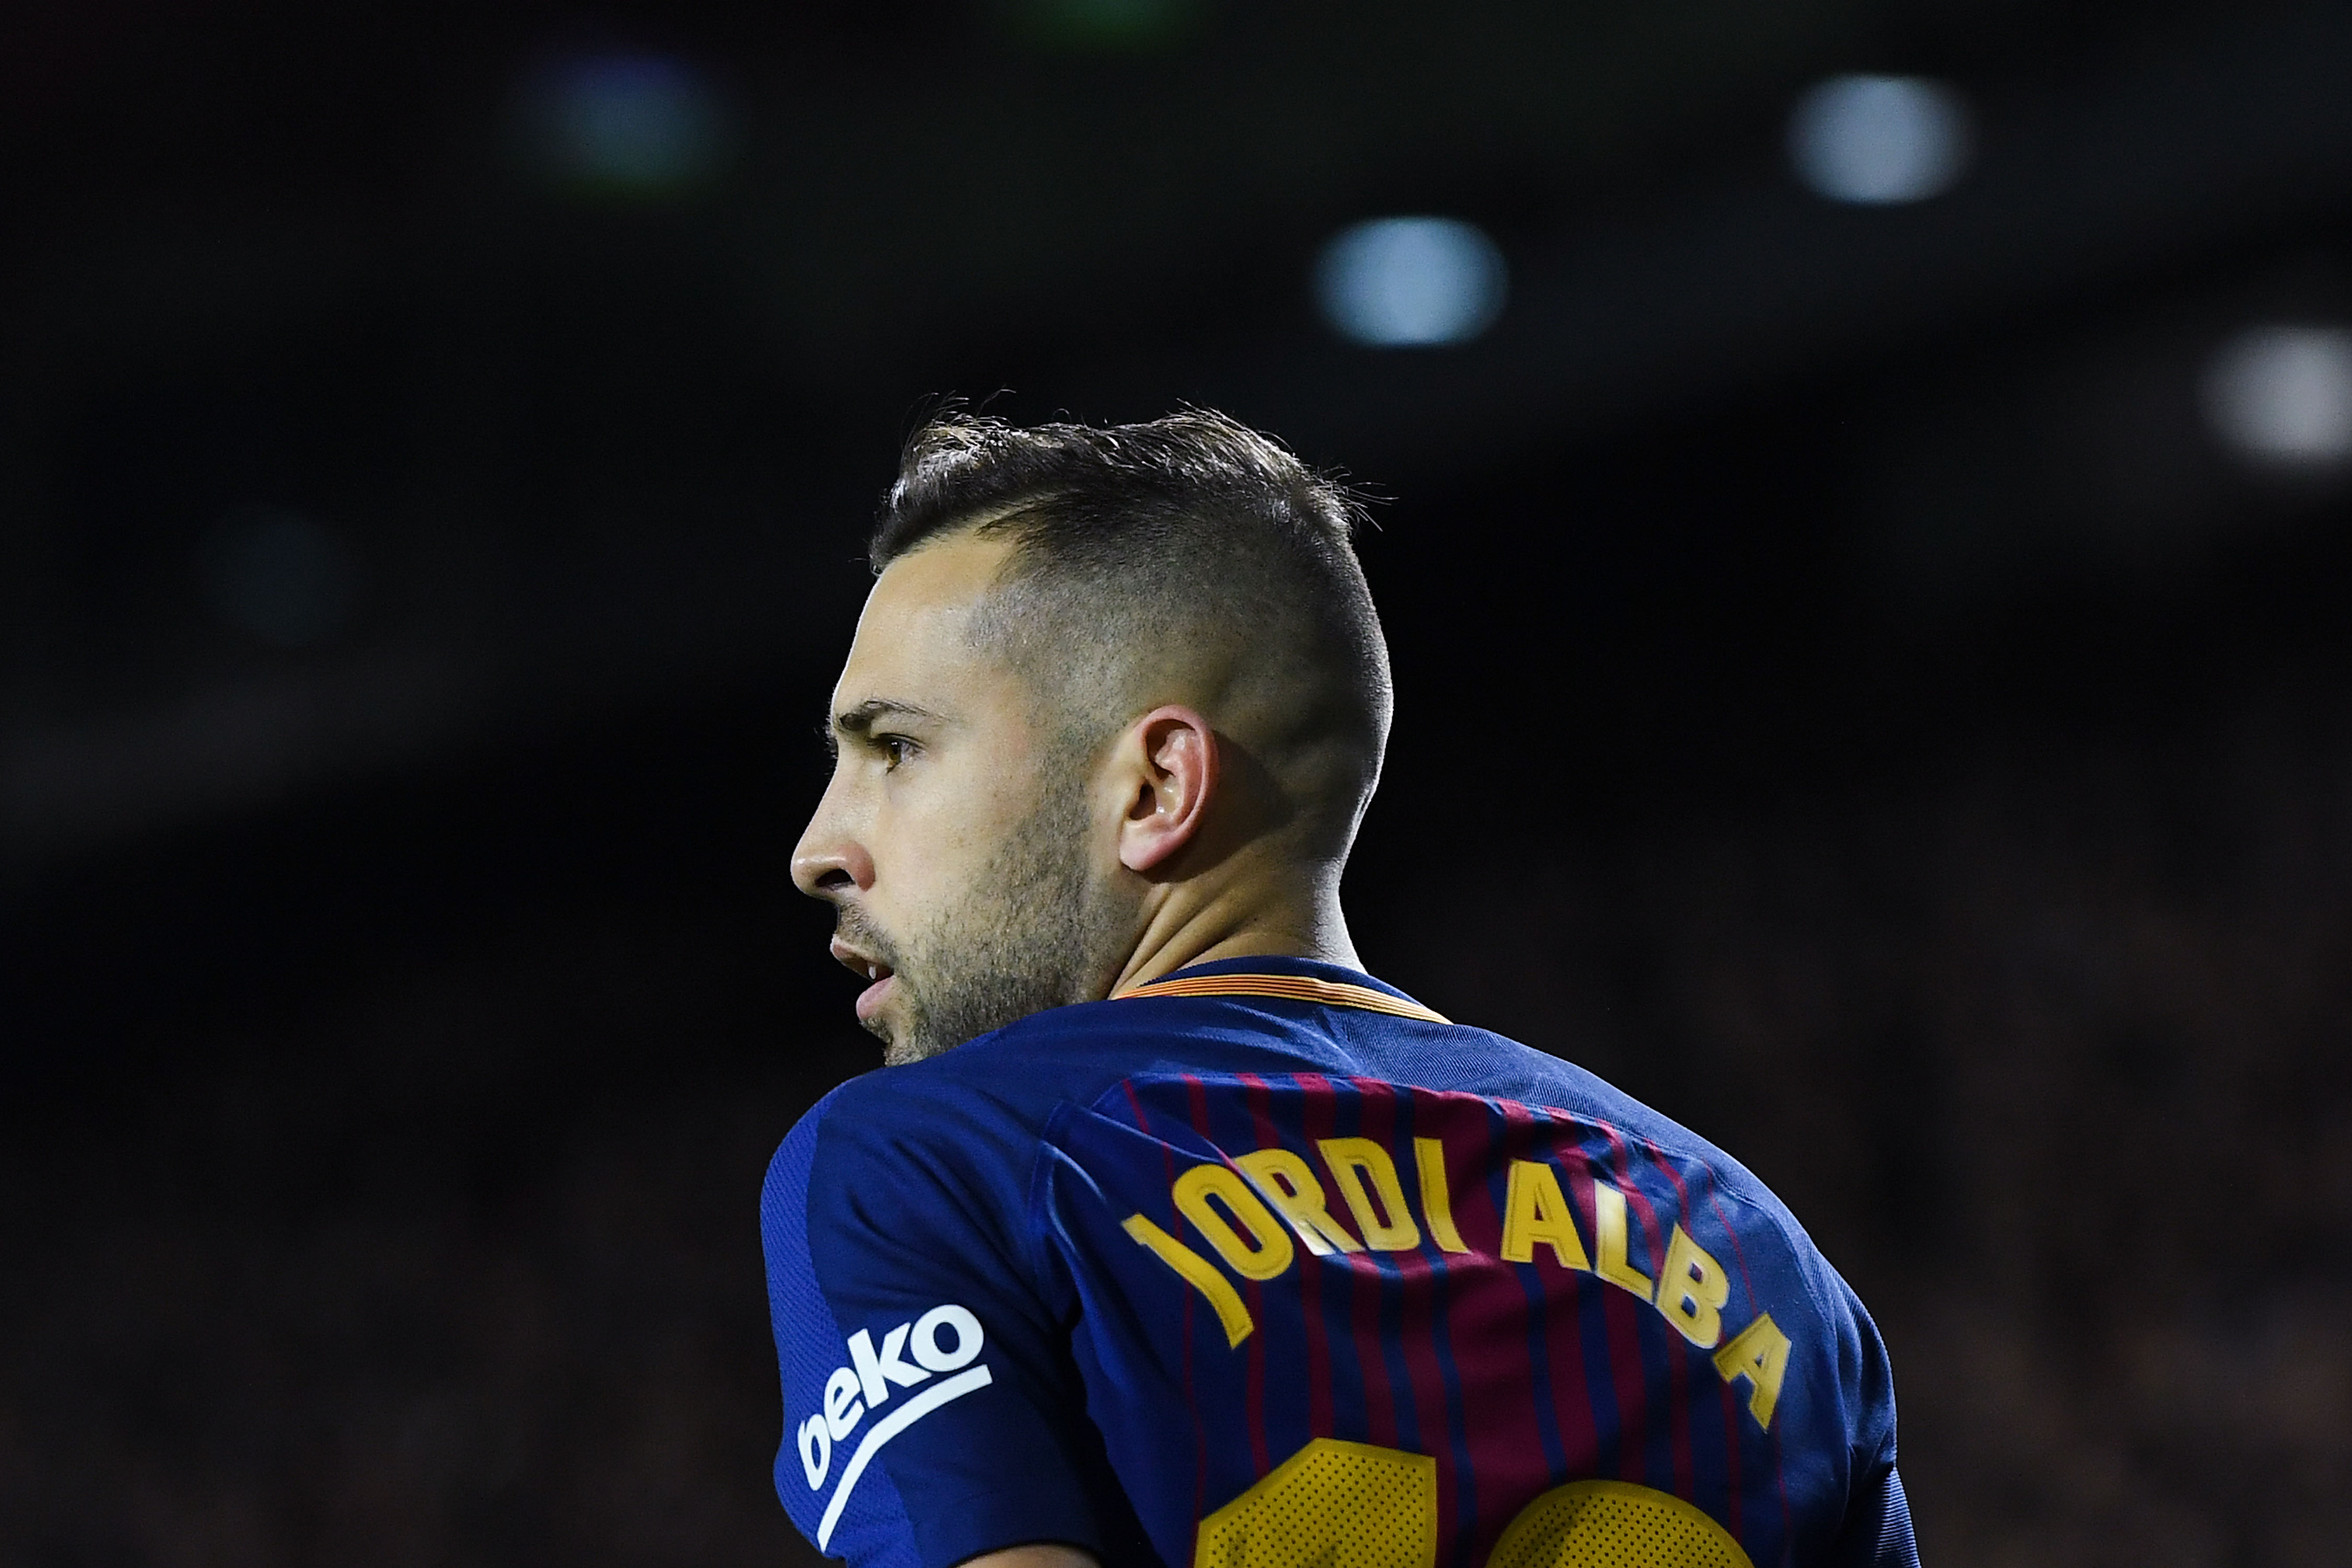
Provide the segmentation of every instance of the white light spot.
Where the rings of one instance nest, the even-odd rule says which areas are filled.
[[[1965,170],[1970,150],[1969,114],[1959,96],[1948,87],[1919,78],[1852,75],[1829,79],[1806,92],[1796,106],[1789,124],[1789,150],[1800,177],[1819,195],[1843,203],[1884,205],[1920,201],[1948,190]]]
[[[536,142],[544,165],[559,181],[582,189],[621,195],[656,195],[697,182],[715,172],[725,150],[725,124],[718,97],[702,75],[679,60],[656,56],[607,55],[557,62],[534,80],[529,96]]]
[[[1381,346],[1423,346],[1461,342],[1476,337],[1493,322],[1506,300],[1507,270],[1499,247],[1481,230],[1465,223],[1439,216],[1387,217],[1360,223],[1342,232],[1326,246],[1316,270],[1318,299],[1328,321],[1341,335],[1360,343]]]
[[[210,607],[220,619],[263,641],[287,648],[325,641],[344,627],[352,608],[358,575],[356,560],[341,541],[297,513],[270,508],[248,508],[230,514],[204,543],[198,561],[200,586]]]
[[[2352,330],[2274,324],[2245,331],[2224,345],[2211,362],[2204,385],[2206,411],[2222,439],[2248,458],[2284,467],[2316,467],[2352,459]]]

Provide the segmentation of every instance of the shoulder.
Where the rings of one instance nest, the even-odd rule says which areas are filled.
[[[1787,1357],[1788,1405],[1811,1430],[1841,1433],[1856,1451],[1873,1452],[1892,1439],[1892,1383],[1883,1342],[1865,1308],[1784,1200],[1738,1159],[1675,1120],[1582,1068],[1496,1036],[1487,1036],[1499,1048],[1492,1060],[1523,1080],[1498,1089],[1507,1099],[1525,1100],[1538,1116],[1579,1123],[1593,1181],[1619,1185],[1630,1201],[1652,1204],[1664,1231],[1668,1222],[1685,1226],[1709,1267],[1718,1264],[1739,1289],[1727,1292],[1760,1336],[1742,1351],[1718,1350],[1717,1365],[1727,1378],[1743,1374],[1741,1357],[1778,1339]],[[1653,1237],[1654,1258],[1666,1252],[1666,1236]],[[1769,1373],[1776,1390],[1782,1374]]]
[[[1611,1129],[1628,1142],[1684,1166],[1703,1167],[1711,1179],[1710,1194],[1754,1212],[1757,1217],[1810,1249],[1811,1243],[1791,1212],[1761,1179],[1732,1154],[1679,1121],[1579,1065],[1488,1030],[1457,1026],[1457,1032],[1485,1041],[1491,1087],[1486,1092]]]
[[[1685,1126],[1584,1070],[1561,1064],[1580,1113],[1608,1125],[1628,1145],[1631,1169],[1653,1172],[1685,1212],[1711,1222],[1732,1253],[1725,1261],[1740,1273],[1751,1300],[1769,1310],[1778,1331],[1793,1341],[1804,1370],[1791,1378],[1811,1384],[1802,1402],[1864,1448],[1876,1444],[1892,1433],[1892,1387],[1883,1342],[1866,1309],[1786,1202],[1742,1162]]]
[[[879,1132],[894,1144],[940,1137],[960,1138],[995,1125],[1041,1126],[1063,1100],[1089,1100],[1123,1077],[1179,1055],[1192,1032],[1170,1026],[1170,1019],[1150,1007],[1122,1001],[1079,1004],[1036,1013],[923,1061],[877,1069],[843,1083],[809,1112],[796,1136],[812,1121],[821,1121],[827,1144]]]
[[[1131,1068],[1137,1054],[1115,1047],[1134,1035],[1132,1009],[1094,1003],[1033,1016],[929,1059],[873,1070],[838,1085],[801,1117],[772,1156],[763,1192],[763,1215],[773,1226],[804,1230],[809,1214],[887,1208],[914,1194],[947,1191],[962,1199],[987,1198],[991,1207],[1008,1203],[1025,1183],[1042,1130],[1062,1102],[1090,1100]]]
[[[1737,1263],[1776,1283],[1783,1314],[1795,1309],[1817,1324],[1841,1361],[1868,1355],[1876,1335],[1860,1304],[1790,1206],[1740,1160],[1688,1127],[1583,1068],[1487,1030],[1459,1027],[1456,1034],[1481,1037],[1478,1046],[1465,1040],[1465,1059],[1479,1062],[1488,1097],[1524,1102],[1539,1114],[1563,1117],[1601,1132],[1600,1148],[1614,1152],[1622,1174],[1654,1184],[1678,1205],[1704,1212],[1737,1253]]]

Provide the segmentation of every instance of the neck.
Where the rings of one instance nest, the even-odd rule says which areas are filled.
[[[1194,900],[1173,894],[1155,904],[1137,944],[1108,991],[1114,995],[1195,963],[1251,956],[1283,956],[1307,958],[1360,970],[1363,968],[1349,937],[1335,888],[1302,889],[1275,899],[1233,888]]]

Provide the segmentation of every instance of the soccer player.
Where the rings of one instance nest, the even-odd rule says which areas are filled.
[[[761,1221],[786,1417],[774,1482],[793,1519],[820,1551],[864,1568],[1602,1568],[1915,1563],[1885,1350],[1864,1310],[1775,1196],[1731,1157],[1575,1066],[1442,1015],[1361,970],[1338,900],[1342,865],[1379,774],[1391,704],[1384,639],[1350,543],[1351,502],[1277,445],[1216,414],[1107,428],[944,417],[912,438],[872,542],[877,574],[832,702],[835,772],[793,861],[796,885],[835,908],[835,955],[866,982],[856,1015],[885,1045],[885,1068],[834,1089],[786,1137],[766,1180]],[[1475,878],[1510,875],[1507,816],[1490,826],[1433,825],[1432,897],[1475,898]]]

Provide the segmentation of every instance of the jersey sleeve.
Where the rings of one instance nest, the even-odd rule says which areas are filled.
[[[1849,1319],[1853,1365],[1849,1378],[1853,1461],[1849,1478],[1846,1509],[1833,1557],[1837,1568],[1918,1568],[1919,1562],[1906,1495],[1896,1466],[1896,1420],[1892,1370],[1883,1341],[1863,1303],[1842,1280],[1837,1281]]]
[[[1920,1568],[1906,1499],[1898,1471],[1889,1453],[1857,1477],[1836,1556],[1837,1568]]]
[[[1022,1238],[1027,1152],[1014,1135],[923,1116],[919,1107],[835,1094],[796,1126],[772,1163],[762,1198],[762,1237],[784,1402],[784,1434],[775,1464],[775,1487],[796,1526],[824,1553],[862,1568],[946,1568],[986,1551],[1031,1542],[1066,1542],[1104,1556],[1097,1455],[1062,1326],[1034,1288]]]

